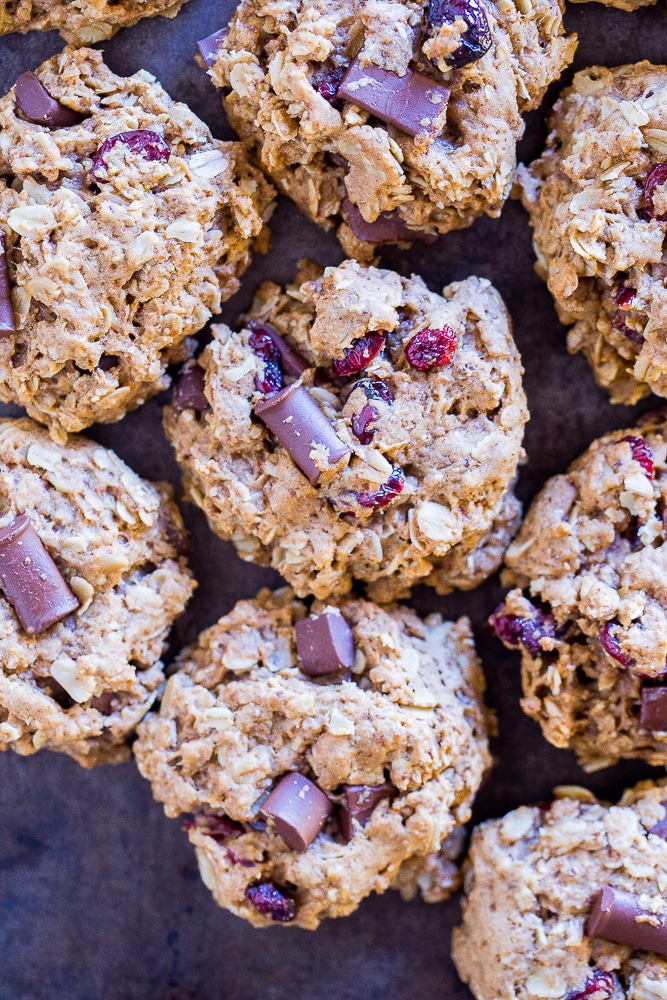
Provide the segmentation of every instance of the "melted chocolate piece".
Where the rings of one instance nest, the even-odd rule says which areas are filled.
[[[313,485],[317,485],[323,473],[311,458],[309,453],[317,446],[324,446],[328,451],[328,463],[334,465],[351,455],[350,451],[337,435],[334,429],[307,391],[298,381],[271,395],[255,405],[255,413],[271,431]]]
[[[18,77],[15,86],[15,98],[17,107],[27,120],[34,124],[42,125],[51,128],[63,128],[72,126],[80,123],[84,116],[73,110],[62,105],[50,95],[33,72],[25,72]]]
[[[12,302],[6,244],[6,239],[4,233],[0,230],[0,337],[5,336],[9,336],[16,332],[15,320]]]
[[[374,243],[390,243],[408,241],[417,241],[429,244],[434,243],[439,235],[410,229],[403,220],[397,211],[381,213],[379,217],[372,222],[368,222],[364,219],[356,205],[347,198],[342,202],[342,212],[354,234],[358,239]]]
[[[350,669],[353,665],[355,652],[352,632],[344,617],[338,613],[323,613],[318,615],[312,615],[296,623],[295,627],[297,652],[301,661],[301,671],[310,676],[324,675]]]
[[[449,89],[426,76],[408,69],[405,75],[401,77],[371,63],[362,66],[356,57],[347,70],[338,90],[337,99],[342,98],[367,111],[386,123],[413,137],[423,132],[435,138],[444,128],[446,109],[450,94]]]
[[[586,927],[586,934],[591,937],[598,937],[602,939],[667,956],[667,926],[662,915],[651,914],[639,905],[639,897],[631,893],[605,886],[595,894]],[[647,917],[653,922],[637,919]]]
[[[399,792],[391,782],[385,782],[378,786],[356,785],[345,785],[346,806],[340,809],[339,816],[339,822],[342,834],[345,840],[349,842],[355,833],[353,819],[363,828],[369,820],[372,813],[379,802],[386,798],[393,799]]]
[[[271,821],[276,830],[290,848],[301,851],[305,850],[315,839],[333,811],[333,805],[324,793],[311,781],[296,771],[283,776],[270,793],[260,809],[261,814]]]
[[[8,526],[0,530],[0,585],[26,632],[33,634],[40,633],[56,622],[77,610],[79,602],[72,592],[32,526],[27,514],[21,514]]]
[[[640,727],[652,731],[667,731],[667,687],[661,687],[646,687],[642,689],[642,700],[640,718]]]
[[[210,407],[204,392],[205,380],[205,373],[196,361],[190,361],[184,365],[175,384],[172,403],[174,413],[178,415],[189,408],[202,413]]]
[[[206,69],[211,68],[214,64],[222,44],[229,33],[229,28],[226,27],[200,40],[196,43],[201,62]]]

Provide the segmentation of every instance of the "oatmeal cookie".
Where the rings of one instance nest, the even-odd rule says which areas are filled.
[[[665,285],[667,262],[663,245],[667,227],[667,67],[642,63],[614,68],[594,67],[580,72],[558,100],[549,119],[550,133],[543,156],[517,173],[518,192],[531,217],[538,274],[549,284],[561,322],[573,325],[568,334],[568,350],[585,354],[599,384],[609,390],[613,403],[633,403],[650,392],[667,396],[667,292]]]
[[[185,825],[196,852],[202,877],[217,903],[261,928],[276,921],[314,930],[323,918],[348,915],[371,892],[382,892],[397,883],[407,896],[421,886],[429,893],[439,880],[440,899],[455,882],[443,856],[456,856],[461,824],[469,819],[472,801],[489,760],[482,698],[484,683],[467,618],[445,623],[438,614],[422,620],[410,609],[394,605],[381,607],[359,599],[333,606],[315,602],[309,610],[285,587],[274,594],[264,589],[254,601],[243,600],[177,659],[178,671],[169,678],[158,714],[150,713],[141,724],[134,748],[138,765],[169,817],[193,814]]]
[[[85,766],[127,758],[126,741],[155,698],[164,677],[160,659],[169,627],[184,608],[195,586],[182,555],[186,535],[168,486],[145,483],[110,450],[83,438],[72,438],[64,445],[55,444],[44,429],[26,418],[0,420],[0,749],[12,748],[24,756],[43,748],[65,752]]]
[[[624,757],[641,757],[656,765],[667,765],[667,688],[665,684],[667,657],[667,424],[664,413],[648,415],[637,428],[612,432],[599,439],[562,475],[552,477],[534,501],[516,538],[506,553],[503,583],[515,587],[491,619],[497,633],[510,648],[521,648],[525,712],[539,722],[548,741],[559,747],[572,747],[588,770],[609,766]]]
[[[464,922],[453,933],[453,957],[459,973],[478,1000],[659,1000],[667,994],[667,821],[667,781],[645,781],[625,793],[617,805],[603,805],[586,789],[568,786],[556,790],[553,803],[518,808],[501,819],[484,823],[474,832],[465,874]]]
[[[131,26],[144,17],[160,15],[173,17],[187,0],[114,0],[0,0],[0,35],[13,32],[26,32],[30,30],[58,30],[68,42],[78,45],[86,45],[109,38],[121,28]]]
[[[68,49],[43,64],[36,74],[24,73],[0,103],[0,400],[22,404],[31,416],[49,425],[57,440],[94,422],[114,421],[168,385],[167,365],[190,355],[193,345],[187,336],[196,333],[238,287],[238,277],[249,264],[252,242],[266,238],[263,220],[271,209],[272,190],[259,171],[249,165],[241,144],[219,142],[185,105],[173,102],[149,73],[142,71],[127,79],[116,76],[104,65],[100,51]]]
[[[346,254],[369,263],[381,243],[426,239],[469,225],[479,214],[499,215],[510,188],[515,162],[515,144],[525,128],[520,113],[537,107],[548,85],[572,59],[577,38],[564,36],[560,0],[537,0],[531,4],[510,0],[284,0],[267,6],[259,0],[243,0],[229,27],[199,43],[200,59],[222,94],[228,118],[246,144],[258,150],[263,167],[282,192],[294,200],[302,212],[322,227],[336,226]]]
[[[173,405],[165,409],[165,425],[184,473],[187,495],[204,510],[214,531],[233,540],[242,558],[277,568],[301,597],[311,593],[320,598],[349,591],[354,577],[368,584],[371,597],[383,601],[405,596],[416,582],[428,582],[441,593],[474,587],[496,569],[518,523],[519,506],[512,492],[527,414],[521,380],[522,368],[503,301],[486,279],[472,278],[447,286],[442,297],[429,291],[423,281],[350,261],[325,270],[305,262],[292,287],[263,283],[238,334],[223,326],[213,327],[213,340],[177,386]]]

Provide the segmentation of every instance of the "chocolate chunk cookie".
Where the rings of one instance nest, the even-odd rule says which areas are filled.
[[[238,287],[238,277],[249,264],[251,247],[267,237],[262,218],[270,211],[272,192],[260,173],[249,165],[241,144],[215,141],[206,126],[183,104],[174,103],[146,71],[125,79],[110,73],[98,51],[67,49],[33,73],[24,73],[0,103],[0,399],[22,404],[33,417],[49,425],[56,440],[93,423],[115,421],[168,384],[167,364],[187,357],[193,349],[187,335],[196,333]]]
[[[321,598],[349,591],[354,577],[368,584],[372,597],[382,601],[406,595],[416,582],[427,581],[441,593],[474,587],[496,569],[517,524],[519,509],[512,492],[527,414],[521,380],[522,370],[504,303],[486,279],[472,278],[447,286],[442,297],[429,291],[422,280],[348,261],[325,270],[307,263],[286,291],[271,283],[262,284],[239,333],[218,325],[196,366],[187,369],[165,414],[165,426],[183,468],[187,495],[204,510],[214,531],[234,541],[242,558],[276,567],[301,597],[312,593]]]
[[[26,755],[43,748],[65,752],[85,766],[127,758],[125,742],[153,701],[164,677],[160,658],[168,630],[189,599],[195,585],[182,558],[185,531],[168,486],[145,483],[112,452],[84,438],[70,439],[66,445],[54,444],[46,431],[28,419],[0,419],[0,747]]]
[[[521,648],[525,711],[539,722],[547,739],[556,746],[574,748],[586,769],[593,770],[613,764],[621,757],[641,757],[656,765],[667,765],[667,543],[666,539],[667,479],[667,425],[664,413],[649,416],[636,428],[613,432],[596,441],[564,474],[551,479],[534,501],[517,536],[507,552],[503,581],[514,588],[491,619],[497,633],[510,648]]]
[[[287,587],[273,594],[264,589],[254,601],[242,601],[177,659],[178,670],[168,681],[158,714],[147,715],[134,748],[139,767],[169,817],[192,813],[185,826],[196,849],[202,878],[218,904],[260,927],[282,922],[314,930],[323,918],[348,915],[370,892],[382,892],[397,883],[407,896],[422,884],[428,894],[439,879],[439,899],[456,883],[446,858],[470,814],[471,804],[489,760],[482,697],[484,684],[467,618],[452,624],[433,614],[423,621],[410,609],[350,599],[337,606],[315,603],[307,610]]]
[[[347,255],[369,262],[381,243],[436,239],[438,234],[467,226],[483,212],[497,217],[510,190],[516,143],[525,128],[520,113],[537,107],[548,85],[572,59],[577,39],[565,37],[559,0],[537,0],[531,4],[486,0],[346,0],[289,0],[268,6],[257,0],[243,0],[229,27],[200,42],[200,60],[222,92],[228,118],[244,141],[259,152],[263,166],[280,189],[312,220],[323,227],[339,226],[338,235]]]
[[[518,169],[518,192],[531,217],[538,273],[547,283],[562,322],[573,325],[568,334],[568,350],[584,352],[599,384],[609,389],[613,402],[632,403],[651,392],[667,396],[667,292],[665,288],[666,260],[663,244],[667,230],[667,68],[644,62],[612,69],[596,67],[579,72],[557,102],[549,120],[550,132],[544,154],[529,166]]]
[[[659,1000],[667,994],[667,821],[667,781],[655,783],[646,780],[624,794],[617,806],[604,806],[586,789],[568,786],[556,790],[555,802],[534,807],[522,806],[501,819],[485,823],[475,830],[466,868],[462,926],[453,932],[453,957],[460,975],[478,1000],[561,1000]]]
[[[142,18],[159,15],[174,17],[186,0],[17,0],[0,0],[0,35],[13,32],[26,32],[30,30],[58,30],[68,42],[78,45],[85,45],[109,38],[121,28],[131,26]]]

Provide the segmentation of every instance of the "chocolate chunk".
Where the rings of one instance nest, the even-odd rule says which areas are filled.
[[[346,806],[339,810],[339,822],[342,835],[346,841],[350,841],[355,833],[353,819],[362,827],[366,825],[373,811],[379,802],[386,798],[393,799],[398,793],[396,787],[390,782],[385,782],[378,786],[356,785],[345,785]]]
[[[254,320],[250,320],[247,325],[250,330],[254,332],[266,334],[270,339],[279,352],[283,370],[285,374],[299,378],[303,372],[311,366],[307,361],[280,336],[275,329],[268,324]]]
[[[640,906],[638,896],[628,892],[605,886],[595,895],[586,927],[586,934],[591,937],[598,937],[602,939],[667,956],[667,926],[662,915],[652,914]],[[650,921],[637,919],[649,917]]]
[[[374,222],[368,222],[364,219],[356,205],[346,198],[342,204],[342,212],[354,234],[358,239],[374,243],[387,243],[407,241],[418,241],[430,244],[437,240],[439,235],[410,229],[401,217],[397,211],[381,213]]]
[[[19,110],[31,123],[46,126],[52,128],[63,128],[73,126],[80,123],[84,116],[73,110],[62,105],[50,95],[33,72],[25,72],[18,77],[15,86],[15,94],[16,104]]]
[[[16,332],[16,327],[11,295],[11,289],[9,279],[9,273],[6,244],[6,239],[4,233],[0,230],[0,337],[4,336],[8,336]]]
[[[219,51],[225,39],[229,33],[229,28],[226,27],[196,42],[201,61],[205,68],[209,69],[214,65]]]
[[[303,851],[313,842],[333,811],[332,803],[316,785],[301,774],[294,772],[283,776],[264,802],[260,810],[261,814],[271,821],[276,830],[290,848]]]
[[[337,99],[342,98],[367,111],[388,124],[411,136],[426,133],[434,138],[441,132],[445,123],[446,111],[450,90],[426,76],[408,69],[405,75],[401,77],[371,63],[362,66],[357,57],[349,67],[337,92]]]
[[[667,841],[667,801],[663,801],[661,804],[665,809],[665,817],[652,827],[649,831],[649,833],[653,834]]]
[[[349,669],[353,666],[355,652],[352,632],[344,617],[339,613],[326,613],[312,615],[296,623],[295,627],[297,652],[301,661],[301,670],[309,676],[323,675]]]
[[[205,373],[196,361],[189,361],[183,367],[174,388],[172,404],[174,413],[177,415],[191,408],[197,412],[202,412],[209,408],[209,403],[204,393],[205,379]]]
[[[667,687],[661,687],[646,687],[642,689],[642,700],[640,718],[640,727],[652,731],[667,731]]]
[[[309,455],[315,447],[328,449],[328,464],[332,467],[350,456],[350,449],[339,439],[332,426],[304,387],[298,381],[271,395],[256,404],[255,413],[273,433],[311,483],[317,485],[323,473]]]
[[[79,606],[79,602],[73,594],[33,528],[27,514],[21,514],[8,526],[0,530],[0,585],[7,599],[14,609],[24,629],[31,634],[40,633],[54,623],[74,612]]]

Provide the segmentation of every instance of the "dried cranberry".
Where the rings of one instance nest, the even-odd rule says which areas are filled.
[[[604,650],[624,668],[632,668],[635,664],[635,660],[626,654],[621,649],[620,644],[613,630],[617,624],[613,622],[605,622],[600,631],[600,641]]]
[[[650,446],[642,437],[634,436],[627,436],[621,441],[629,443],[631,448],[632,458],[640,464],[644,470],[647,477],[651,481],[654,477],[653,453]]]
[[[461,38],[461,45],[444,60],[450,67],[460,68],[478,60],[491,48],[492,38],[486,13],[480,0],[430,0],[428,15],[428,23],[435,34],[443,24],[453,24],[457,18],[461,18],[469,25]]]
[[[369,429],[369,425],[378,419],[379,413],[376,407],[369,405],[365,405],[359,414],[353,416],[351,423],[351,427],[352,431],[362,445],[367,445],[371,443],[374,435],[377,433],[377,428],[373,428]]]
[[[655,188],[664,184],[667,180],[667,163],[661,163],[652,168],[645,180],[644,195],[645,208],[650,218],[655,219],[660,222],[667,221],[667,214],[656,216],[654,211],[653,198]]]
[[[338,376],[352,375],[365,369],[384,347],[386,339],[385,335],[376,333],[370,333],[353,341],[351,347],[344,349],[344,359],[333,359],[332,365],[334,373]]]
[[[336,67],[329,60],[322,65],[320,70],[315,74],[314,85],[317,91],[328,103],[332,104],[336,101],[339,88],[345,71],[345,67]]]
[[[132,153],[138,154],[150,161],[158,161],[167,162],[170,155],[170,148],[158,134],[149,130],[133,130],[115,135],[104,141],[95,154],[90,172],[90,176],[94,181],[105,180],[106,164],[104,157],[119,142],[123,143]]]
[[[256,885],[247,887],[245,891],[245,898],[254,905],[257,910],[264,915],[269,915],[273,921],[286,923],[294,920],[296,913],[296,908],[294,900],[270,882],[264,882]]]
[[[353,391],[359,388],[363,388],[367,399],[372,400],[380,399],[391,405],[394,401],[394,395],[389,385],[383,380],[379,378],[370,378],[361,380],[354,385]]]
[[[250,346],[253,351],[264,363],[264,376],[255,375],[255,384],[258,390],[267,395],[283,388],[284,384],[281,361],[281,354],[268,332],[259,329],[251,333],[249,340]]]
[[[359,504],[363,507],[375,509],[384,508],[397,496],[402,492],[405,484],[405,480],[404,475],[401,469],[394,469],[385,483],[381,485],[377,491],[373,493],[367,492],[361,494],[357,494],[356,499]]]
[[[621,313],[617,311],[612,315],[611,322],[613,327],[635,343],[642,344],[646,341],[642,333],[634,330],[627,326]]]
[[[530,605],[531,618],[524,618],[505,612],[505,605],[501,604],[488,619],[489,625],[501,641],[510,648],[519,648],[522,644],[532,655],[539,655],[542,651],[541,640],[545,638],[554,638],[556,634],[556,624],[552,614],[544,612],[540,609]]]
[[[239,865],[243,867],[254,867],[256,863],[251,860],[240,858],[234,851],[227,847],[225,847],[225,851],[227,856],[232,863]]]
[[[222,844],[227,840],[238,836],[244,832],[241,824],[223,815],[198,813],[183,823],[183,831],[195,828]]]
[[[453,358],[457,345],[457,334],[450,328],[446,326],[441,329],[424,329],[418,332],[408,343],[405,349],[405,355],[408,362],[415,369],[424,371],[449,364]]]
[[[637,293],[635,288],[627,287],[622,287],[617,293],[614,299],[614,303],[621,309],[627,310],[632,308]]]
[[[613,996],[616,991],[618,983],[617,979],[614,973],[599,970],[595,970],[593,974],[587,980],[582,990],[574,992],[568,994],[567,1000],[607,1000]]]

